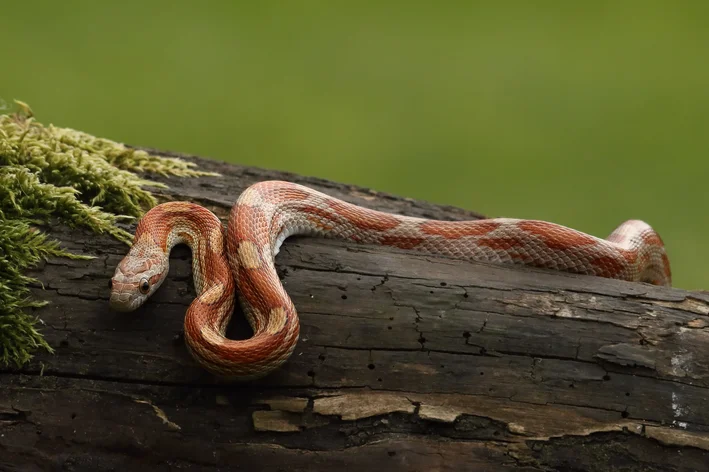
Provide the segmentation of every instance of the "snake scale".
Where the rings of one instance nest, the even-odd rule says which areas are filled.
[[[604,240],[560,225],[542,221],[501,218],[468,221],[440,221],[402,216],[371,210],[345,202],[304,186],[284,181],[264,181],[251,186],[242,193],[232,208],[226,230],[212,212],[196,204],[185,202],[165,202],[149,210],[139,222],[131,249],[119,264],[111,281],[110,306],[117,311],[132,311],[144,303],[164,281],[168,272],[169,253],[176,244],[190,245],[196,297],[187,310],[184,323],[185,340],[189,350],[198,363],[217,376],[233,380],[247,380],[264,376],[284,363],[293,351],[299,337],[299,323],[296,311],[276,272],[274,259],[283,241],[291,235],[318,235],[363,243],[390,246],[463,259],[508,264],[520,264],[568,272],[669,286],[671,282],[670,266],[662,240],[650,226],[639,220],[626,221]],[[253,337],[245,340],[232,340],[225,337],[226,328],[233,311],[236,292],[254,333]]]

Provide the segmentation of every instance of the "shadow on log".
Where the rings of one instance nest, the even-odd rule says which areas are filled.
[[[57,354],[39,356],[22,370],[0,372],[0,470],[272,470],[276,471],[371,470],[678,471],[709,470],[709,294],[544,271],[456,261],[394,250],[309,238],[289,238],[277,258],[277,268],[301,318],[301,338],[295,352],[285,366],[267,378],[245,385],[221,385],[200,369],[187,353],[181,333],[184,314],[194,295],[188,248],[173,250],[169,279],[152,299],[136,313],[120,314],[109,311],[107,281],[128,248],[109,238],[55,226],[50,233],[73,251],[96,256],[92,261],[52,260],[32,274],[44,283],[34,295],[51,303],[35,313],[44,320],[43,332]],[[203,169],[223,173],[221,178],[163,179],[171,188],[156,194],[164,200],[190,200],[203,204],[223,218],[241,191],[257,180],[280,179],[301,183],[348,201],[379,210],[437,219],[472,219],[480,215],[314,179],[192,158]],[[233,337],[249,336],[245,322],[234,321]]]

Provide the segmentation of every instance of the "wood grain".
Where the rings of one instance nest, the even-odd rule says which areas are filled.
[[[128,315],[109,311],[107,281],[127,248],[107,237],[56,225],[48,230],[72,251],[97,256],[91,261],[52,260],[32,273],[44,283],[33,291],[51,304],[34,312],[45,322],[42,331],[57,354],[39,356],[25,369],[0,371],[0,470],[333,470],[589,470],[709,470],[709,294],[565,274],[465,262],[305,237],[287,240],[276,260],[280,275],[301,316],[301,338],[292,358],[275,374],[248,385],[223,385],[202,371],[188,355],[181,334],[184,312],[194,296],[188,248],[173,251],[169,279],[145,307]],[[416,216],[453,220],[477,218],[481,215],[320,180],[189,157],[203,168],[223,173],[223,178],[162,179],[171,189],[157,193],[162,200],[193,200],[224,217],[240,192],[255,181],[274,179],[292,180],[369,208]],[[238,309],[229,334],[237,338],[250,335]]]

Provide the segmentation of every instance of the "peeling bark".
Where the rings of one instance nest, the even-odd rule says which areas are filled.
[[[223,385],[202,371],[187,354],[181,334],[184,312],[194,296],[187,248],[173,251],[169,279],[145,307],[130,315],[108,311],[106,282],[127,248],[108,238],[57,226],[50,232],[73,251],[96,256],[92,261],[52,260],[33,273],[44,285],[33,290],[50,305],[35,312],[45,322],[42,330],[57,354],[39,356],[22,370],[0,372],[0,470],[329,470],[336,466],[350,470],[571,470],[586,471],[709,470],[709,294],[594,278],[468,262],[310,238],[294,238],[286,242],[277,258],[278,271],[301,316],[301,338],[292,358],[272,376],[247,385]],[[194,159],[205,169],[223,173],[224,178],[163,179],[171,188],[157,193],[162,200],[187,199],[203,204],[224,218],[237,195],[251,183],[269,178],[296,181],[357,204],[391,212],[439,219],[471,219],[481,215],[314,179]],[[250,335],[238,309],[229,335],[240,339]]]

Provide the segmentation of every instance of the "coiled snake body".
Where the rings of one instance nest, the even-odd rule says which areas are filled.
[[[295,308],[280,281],[273,261],[282,242],[293,234],[310,234],[409,249],[463,259],[532,266],[569,272],[670,286],[671,280],[670,267],[662,241],[652,228],[641,221],[631,220],[622,224],[605,240],[550,222],[502,218],[468,221],[440,221],[394,215],[367,209],[347,203],[306,187],[288,182],[267,181],[253,185],[243,192],[231,210],[226,231],[215,215],[201,206],[185,202],[170,202],[153,207],[139,222],[132,247],[118,266],[111,281],[110,305],[117,311],[131,311],[141,305],[161,284],[167,275],[170,249],[177,244],[187,243],[192,249],[194,283],[197,296],[187,310],[184,325],[186,343],[193,357],[211,373],[234,380],[247,380],[263,376],[280,366],[292,353],[299,335],[299,322]],[[231,340],[224,335],[234,307],[235,283],[245,314],[255,334],[248,340]]]

